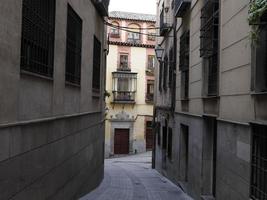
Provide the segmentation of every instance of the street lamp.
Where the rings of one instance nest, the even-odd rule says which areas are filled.
[[[156,56],[158,61],[161,62],[162,60],[163,55],[164,51],[164,50],[159,44],[155,49]]]

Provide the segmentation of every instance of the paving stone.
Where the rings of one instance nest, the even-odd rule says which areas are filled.
[[[105,176],[103,181],[99,187],[90,193],[81,198],[80,200],[193,200],[179,188],[157,172],[151,168],[151,152],[142,154],[117,158],[107,159],[105,162]]]

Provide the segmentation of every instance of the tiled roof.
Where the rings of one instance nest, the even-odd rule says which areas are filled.
[[[134,13],[118,11],[113,11],[109,13],[109,17],[112,18],[125,19],[132,20],[145,21],[156,22],[156,15],[146,14]]]

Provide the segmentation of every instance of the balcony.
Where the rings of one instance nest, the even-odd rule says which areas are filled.
[[[175,0],[175,16],[178,17],[183,17],[184,13],[185,15],[186,10],[188,10],[189,9],[191,4],[191,0]]]
[[[134,104],[135,102],[135,93],[137,92],[127,91],[113,91],[113,99],[114,103],[123,103]]]
[[[153,103],[154,99],[154,94],[148,93],[146,95],[146,103]]]
[[[137,86],[137,73],[127,72],[126,71],[122,72],[117,71],[112,73],[113,79],[112,94],[113,92],[113,103],[118,103],[134,104],[135,102],[135,97]]]
[[[166,20],[164,14],[164,9],[162,9],[160,16],[160,36],[164,36],[166,33],[167,31],[168,33],[169,28],[167,22],[166,24]]]
[[[94,4],[99,13],[103,16],[108,16],[108,9],[110,0],[92,0],[92,1]]]

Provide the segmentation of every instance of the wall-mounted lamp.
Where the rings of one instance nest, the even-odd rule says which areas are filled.
[[[164,51],[164,50],[159,44],[155,49],[155,53],[158,61],[161,62],[162,60],[163,55]]]

